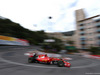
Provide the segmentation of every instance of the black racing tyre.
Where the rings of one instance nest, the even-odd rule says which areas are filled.
[[[52,63],[53,65],[55,61],[52,61]]]
[[[34,62],[32,57],[28,58],[28,63],[33,63]]]
[[[50,64],[54,65],[54,61],[51,61]]]
[[[50,65],[50,62],[47,62],[48,65]]]
[[[60,61],[59,60],[57,64],[59,67],[63,67],[64,66],[64,62],[61,60]]]

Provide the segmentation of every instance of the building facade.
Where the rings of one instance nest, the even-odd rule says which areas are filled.
[[[75,39],[76,47],[80,49],[87,49],[91,47],[100,47],[100,15],[98,15],[91,17],[87,18],[86,19],[85,14],[83,10],[84,9],[80,9],[75,11],[76,21],[76,29],[75,36],[76,38]]]
[[[62,39],[62,36],[65,36],[61,33],[57,32],[53,33],[47,33],[46,32],[47,36],[52,37],[59,38],[57,39]]]
[[[73,38],[74,34],[73,34],[70,36],[65,36],[63,33],[57,32],[54,33],[47,33],[47,36],[52,37],[58,38],[59,39],[65,44],[67,44],[68,41],[74,41],[74,36]],[[73,45],[74,45],[74,44],[73,43]]]

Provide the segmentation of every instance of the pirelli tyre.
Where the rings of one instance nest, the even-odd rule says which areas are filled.
[[[47,62],[47,65],[50,65],[50,62]]]
[[[63,67],[64,66],[64,62],[61,60],[60,61],[59,60],[57,64],[59,67]]]
[[[28,63],[33,63],[34,61],[32,57],[28,58]]]
[[[55,61],[50,62],[53,64],[54,64]]]

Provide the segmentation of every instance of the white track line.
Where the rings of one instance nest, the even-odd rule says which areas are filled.
[[[38,66],[25,64],[20,63],[16,62],[11,62],[13,61],[6,60],[2,58],[0,58],[0,61],[6,62],[12,64],[24,66],[34,67],[43,68],[60,68],[58,67],[50,67]]]
[[[60,69],[61,68],[65,68],[63,67],[48,67],[40,66],[32,65],[24,64],[16,62],[14,62],[1,58],[0,59],[1,61],[6,62],[12,64],[24,66],[34,67],[41,68],[56,68]],[[72,69],[75,68],[84,68],[91,67],[95,66],[100,65],[100,64],[91,63],[93,64],[83,66],[71,67]]]

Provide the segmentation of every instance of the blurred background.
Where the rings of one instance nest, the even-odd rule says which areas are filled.
[[[88,66],[92,62],[95,64],[100,62],[94,59],[100,59],[100,0],[53,0],[0,0],[0,54],[0,58],[2,54],[2,51],[6,51],[7,52],[11,50],[12,51],[10,52],[15,51],[16,60],[13,61],[15,61],[28,62],[25,60],[22,61],[21,59],[17,60],[17,58],[20,58],[21,53],[23,53],[23,57],[22,55],[21,57],[25,59],[24,53],[28,52],[26,51],[31,51],[38,50],[42,52],[59,54],[63,56],[64,57],[69,57],[73,59],[71,62],[75,67],[73,68],[76,68],[76,66],[81,66],[86,63],[87,63]],[[84,73],[80,71],[79,74],[77,71],[76,75],[81,75],[81,73],[84,75],[84,74],[88,74],[93,71],[98,73],[98,69],[100,68],[96,67],[97,69],[95,70],[93,69],[94,67],[92,67],[92,70],[89,70],[90,68],[83,69]],[[9,53],[6,55],[5,53],[4,57],[12,55],[11,56],[13,57],[8,59],[14,60],[11,58],[14,58],[13,53]],[[79,65],[78,62],[73,63],[74,60],[77,60],[77,58],[80,63]],[[87,58],[94,58],[92,59],[94,60],[89,59],[88,61]],[[74,71],[71,70],[73,73],[74,75]],[[70,73],[71,72],[67,73],[70,74]],[[85,58],[82,57],[87,57]],[[82,61],[81,58],[83,59]],[[53,73],[56,74],[58,73]]]

